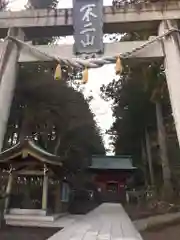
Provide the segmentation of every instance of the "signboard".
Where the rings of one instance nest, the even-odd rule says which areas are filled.
[[[73,14],[74,36],[75,42],[74,49],[76,54],[91,53],[98,53],[103,52],[103,0],[74,0],[73,3]]]

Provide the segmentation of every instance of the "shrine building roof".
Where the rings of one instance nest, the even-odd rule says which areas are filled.
[[[131,156],[126,156],[122,155],[116,156],[96,155],[94,156],[92,156],[92,160],[91,165],[89,168],[91,169],[112,170],[132,170],[137,168],[132,165],[132,160]]]
[[[62,166],[62,160],[60,156],[57,156],[46,151],[37,145],[34,140],[28,139],[27,139],[22,142],[20,142],[8,149],[0,153],[0,164],[11,163],[17,159],[17,157],[25,158],[28,156],[30,156],[43,163],[53,165]]]

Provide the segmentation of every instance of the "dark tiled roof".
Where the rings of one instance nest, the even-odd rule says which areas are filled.
[[[136,169],[136,167],[133,167],[132,162],[132,158],[129,156],[101,156],[95,155],[97,156],[92,156],[92,163],[90,167],[92,169],[103,169],[120,170],[125,170]]]

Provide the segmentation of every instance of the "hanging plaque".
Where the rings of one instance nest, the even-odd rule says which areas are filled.
[[[103,51],[103,0],[74,0],[73,3],[73,15],[74,37],[75,42],[74,46],[74,49],[76,54],[91,53],[102,53]]]

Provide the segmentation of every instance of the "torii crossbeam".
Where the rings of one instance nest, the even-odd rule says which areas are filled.
[[[136,6],[131,5],[126,8],[122,8],[116,9],[112,7],[104,7],[103,11],[104,33],[117,33],[134,31],[141,30],[139,31],[146,30],[157,32],[161,20],[165,19],[169,19],[180,20],[180,1],[168,1],[164,3],[164,1],[159,1],[156,3],[145,3],[141,5],[141,9],[139,11]],[[61,9],[53,10],[40,9],[36,10],[28,10],[16,12],[0,12],[0,29],[1,27],[0,36],[1,38],[6,36],[7,32],[10,27],[14,27],[21,28],[25,33],[28,38],[37,37],[65,36],[69,35],[73,35],[73,28],[72,9]]]

